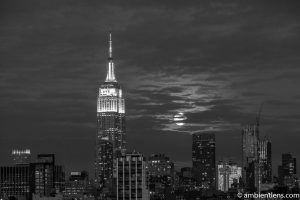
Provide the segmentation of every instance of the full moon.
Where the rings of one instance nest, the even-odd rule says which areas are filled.
[[[185,114],[181,112],[179,113],[175,115],[174,115],[173,120],[178,126],[182,126],[186,123],[183,122],[187,119],[185,115],[183,115]]]

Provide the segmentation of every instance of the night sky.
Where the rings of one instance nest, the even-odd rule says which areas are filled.
[[[300,2],[296,1],[167,1],[73,1],[52,0],[46,1],[14,1],[8,0],[0,2],[0,165],[11,164],[10,152],[14,148],[30,148],[34,156],[38,153],[56,153],[58,163],[65,165],[67,171],[87,169],[93,177],[94,147],[96,128],[96,103],[99,84],[105,79],[108,53],[108,33],[112,31],[113,43],[113,50],[117,79],[122,86],[126,100],[127,130],[127,149],[139,151],[148,156],[153,153],[164,153],[176,162],[176,167],[191,166],[191,134],[198,132],[211,132],[216,133],[217,159],[230,158],[241,162],[241,130],[244,125],[254,122],[260,106],[264,102],[261,117],[261,137],[267,136],[272,140],[273,154],[273,167],[275,175],[283,153],[290,152],[299,159],[300,123]],[[184,112],[187,118],[185,126],[178,126],[171,120],[177,112]]]

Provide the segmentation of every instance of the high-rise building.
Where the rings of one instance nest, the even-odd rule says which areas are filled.
[[[240,183],[240,180],[242,176],[242,167],[238,167],[237,164],[229,162],[230,163],[226,163],[221,161],[221,162],[218,163],[217,174],[218,174],[217,178],[218,184],[217,183],[218,188],[216,189],[226,192],[230,189],[233,188],[237,189]]]
[[[215,152],[216,148],[215,143],[215,135],[211,133],[199,133],[197,134],[193,134],[192,143],[192,165],[194,177],[198,186],[205,189],[215,189],[216,187],[216,175]]]
[[[98,184],[101,188],[106,182],[110,182],[112,178],[115,168],[114,160],[122,155],[125,151],[125,101],[123,97],[122,90],[115,76],[114,70],[114,65],[112,53],[112,43],[111,36],[110,34],[109,45],[109,52],[108,61],[107,74],[105,82],[100,85],[98,97],[97,102],[97,127],[95,159],[95,178]]]
[[[121,156],[117,159],[116,172],[116,200],[122,200],[126,199],[131,200],[145,200],[149,199],[149,191],[147,187],[146,178],[146,162],[142,154],[135,152]]]
[[[259,153],[258,149],[259,139],[258,126],[256,125],[247,125],[242,131],[242,135],[243,155],[242,153],[243,159],[243,182],[245,186],[245,189],[249,191],[255,191],[259,189],[259,158]]]
[[[28,149],[21,150],[19,149],[13,149],[12,152],[13,163],[16,164],[28,164],[30,163],[31,155],[30,150]]]
[[[278,167],[278,170],[279,184],[285,186],[292,187],[295,183],[295,175],[297,174],[297,170],[296,158],[293,157],[291,153],[284,153],[286,154],[282,154],[282,165]]]
[[[172,191],[172,188],[174,180],[174,163],[170,161],[169,157],[168,157],[163,154],[155,154],[150,156],[147,162],[147,169],[149,185],[150,195],[150,199],[167,199],[170,195]]]
[[[247,125],[242,131],[243,156],[243,183],[246,190],[253,192],[257,191],[261,192],[263,185],[272,183],[272,153],[271,142],[268,138],[260,139],[259,130],[259,120],[257,120],[256,124]]]
[[[271,143],[269,140],[265,139],[264,140],[260,140],[258,144],[259,144],[258,148],[259,154],[258,152],[259,159],[259,163],[260,169],[259,167],[260,180],[261,184],[265,184],[272,183],[272,157],[271,153],[272,153],[271,147]]]

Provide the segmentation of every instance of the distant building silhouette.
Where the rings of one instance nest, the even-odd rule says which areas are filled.
[[[282,162],[281,166],[278,167],[278,171],[279,183],[281,186],[287,186],[291,188],[296,184],[296,179],[295,175],[297,174],[297,169],[296,158],[293,157],[291,153],[284,153],[286,154],[282,154]]]
[[[193,134],[192,139],[192,160],[193,174],[195,179],[198,186],[205,189],[215,189],[216,187],[216,169],[215,158],[216,154],[215,152],[216,148],[215,143],[215,135],[211,133],[200,133],[196,134]]]

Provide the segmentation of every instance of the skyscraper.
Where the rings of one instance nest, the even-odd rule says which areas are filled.
[[[259,157],[258,152],[259,154],[258,147],[259,139],[258,126],[256,125],[248,125],[242,130],[242,134],[243,156],[243,183],[244,183],[247,190],[251,191],[255,191],[260,188],[259,187]]]
[[[205,189],[215,189],[216,183],[216,175],[215,152],[215,135],[211,133],[202,133],[198,134],[193,134],[192,149],[192,164],[194,177],[196,180],[197,185]]]
[[[271,147],[271,143],[269,140],[265,139],[263,140],[261,140],[260,139],[258,148],[259,152],[259,164],[260,168],[259,170],[260,176],[260,180],[261,184],[270,183],[272,182],[272,158],[271,154],[272,152]]]
[[[112,53],[112,40],[110,34],[109,43],[109,52],[108,61],[107,74],[105,82],[100,85],[98,97],[97,102],[97,131],[96,138],[95,161],[95,178],[100,188],[112,179],[115,166],[114,161],[119,157],[125,152],[125,101],[123,97],[122,90],[116,79],[114,71],[115,71]]]

